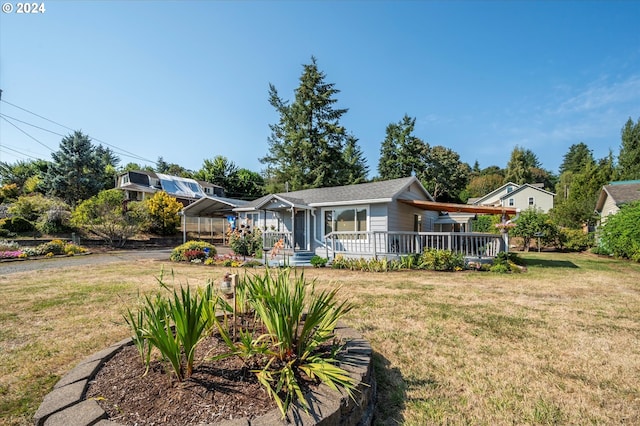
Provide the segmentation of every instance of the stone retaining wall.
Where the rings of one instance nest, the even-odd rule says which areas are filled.
[[[311,409],[306,413],[300,406],[292,405],[285,421],[281,420],[280,411],[276,409],[262,416],[250,420],[245,418],[216,423],[216,426],[266,426],[291,424],[309,426],[313,425],[332,426],[369,426],[372,422],[376,391],[376,386],[372,368],[372,348],[359,332],[340,323],[336,329],[336,335],[346,341],[344,352],[341,356],[341,365],[355,381],[356,387],[354,394],[355,401],[347,396],[322,385],[315,391],[306,395]],[[131,339],[126,339],[88,357],[61,378],[52,391],[46,395],[34,417],[35,425],[40,426],[119,426],[116,422],[108,420],[106,413],[95,400],[86,400],[85,396],[89,383],[104,363],[125,346],[133,344]]]

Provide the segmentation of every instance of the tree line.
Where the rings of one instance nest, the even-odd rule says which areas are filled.
[[[278,121],[269,126],[270,134],[267,140],[267,153],[258,160],[266,167],[260,172],[240,168],[232,161],[220,155],[204,160],[201,169],[193,171],[159,157],[154,167],[131,163],[120,166],[120,159],[108,148],[93,144],[89,136],[77,131],[62,139],[59,150],[52,154],[52,161],[36,160],[0,163],[0,203],[9,202],[23,195],[37,193],[58,198],[73,207],[105,190],[114,188],[117,174],[131,170],[146,170],[202,180],[225,187],[227,197],[253,200],[267,193],[362,183],[367,181],[370,170],[357,138],[340,123],[348,108],[337,108],[339,90],[318,67],[317,60],[312,56],[310,63],[304,65],[292,101],[282,98],[273,84],[269,85],[268,100],[279,116]],[[462,161],[458,153],[445,146],[431,145],[414,134],[416,119],[406,114],[400,120],[389,124],[381,144],[376,176],[372,180],[383,180],[415,175],[437,201],[466,203],[469,198],[482,196],[506,183],[542,183],[545,189],[557,193],[552,216],[559,225],[573,228],[594,222],[593,210],[600,188],[612,180],[640,179],[640,118],[634,122],[630,117],[621,130],[621,143],[617,161],[612,152],[605,158],[596,159],[584,141],[572,145],[564,156],[558,174],[544,168],[534,152],[523,147],[515,146],[505,168],[494,165],[483,168],[476,161],[472,166]]]

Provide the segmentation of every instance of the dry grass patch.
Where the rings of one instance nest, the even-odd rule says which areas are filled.
[[[583,255],[532,253],[525,256],[530,263],[529,273],[517,275],[496,275],[488,273],[438,273],[422,271],[383,273],[367,273],[307,268],[305,276],[318,278],[317,287],[342,285],[341,295],[356,305],[347,320],[372,342],[379,391],[376,424],[457,424],[640,424],[640,265]],[[4,307],[0,316],[0,424],[31,424],[31,417],[44,396],[65,372],[86,356],[128,335],[121,315],[124,307],[133,304],[139,292],[156,291],[160,262],[133,262],[42,273],[13,274],[0,278]],[[172,264],[178,281],[200,286],[209,278],[219,281],[228,269]]]

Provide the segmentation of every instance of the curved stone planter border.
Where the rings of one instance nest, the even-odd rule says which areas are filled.
[[[359,332],[340,323],[336,328],[336,336],[346,341],[341,360],[341,367],[347,370],[356,383],[355,402],[345,394],[337,392],[324,385],[306,395],[311,408],[307,414],[299,405],[293,405],[287,414],[287,420],[282,421],[280,411],[275,409],[264,415],[253,419],[242,418],[216,423],[216,426],[266,426],[294,424],[298,425],[347,426],[367,426],[372,423],[376,389],[376,385],[372,369],[372,348]],[[132,344],[131,339],[126,339],[86,358],[59,380],[52,391],[43,400],[34,417],[36,426],[119,426],[116,422],[107,419],[107,414],[94,399],[86,400],[85,396],[89,383],[95,376],[104,363],[124,347]]]

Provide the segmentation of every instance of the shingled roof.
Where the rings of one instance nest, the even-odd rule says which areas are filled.
[[[411,184],[417,182],[427,198],[433,200],[431,196],[422,186],[417,178],[413,177],[396,179],[344,186],[321,188],[317,188],[288,192],[267,195],[251,202],[245,206],[240,207],[235,210],[252,210],[257,209],[274,198],[283,200],[297,206],[318,206],[336,204],[355,204],[377,202],[389,202],[408,189]]]
[[[640,200],[640,180],[634,181],[625,181],[613,182],[610,184],[603,187],[596,206],[596,210],[601,212],[607,197],[611,198],[617,206],[639,200]]]

